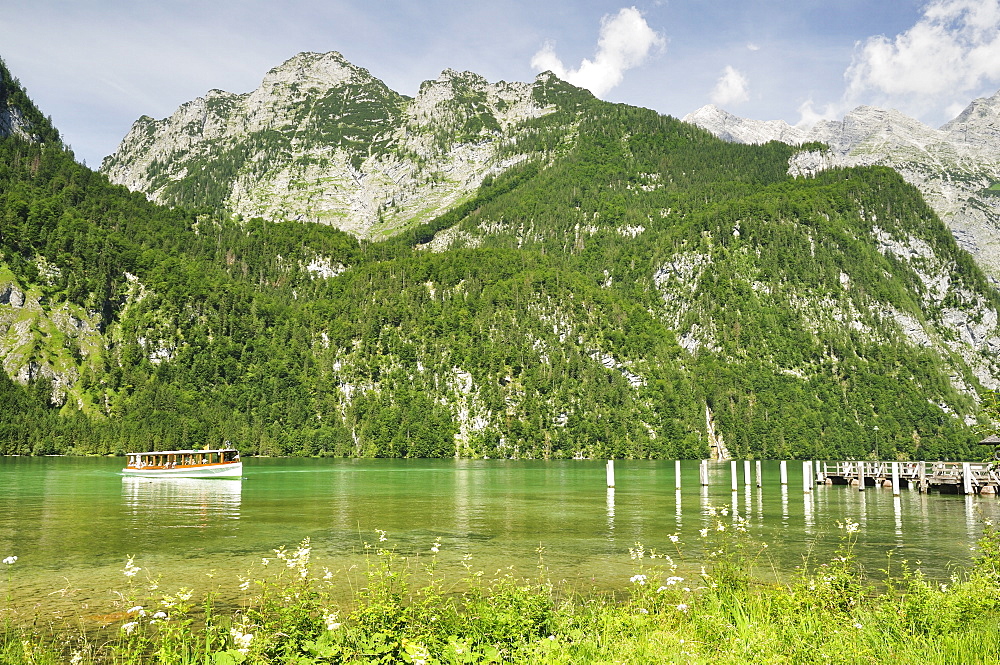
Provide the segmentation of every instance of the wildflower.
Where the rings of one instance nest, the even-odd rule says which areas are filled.
[[[239,576],[239,578],[241,581],[239,588],[242,592],[248,590],[250,583],[250,579]]]
[[[168,614],[162,611],[157,611],[157,612],[153,614],[153,618],[159,620],[168,620]]]
[[[379,542],[386,542],[387,540],[387,536],[385,531],[384,530],[376,529],[376,531],[379,535]]]
[[[269,565],[270,561],[270,559],[265,557],[266,558],[262,558],[262,565],[265,566],[265,567]]]
[[[634,583],[638,583],[640,585],[644,585],[647,579],[646,575],[641,574],[637,574],[630,578],[630,582]]]
[[[728,507],[723,506],[720,511],[722,516],[728,516],[729,512],[729,511]]]
[[[667,590],[669,588],[666,586],[661,586],[657,588],[657,593],[662,593],[662,592]]]
[[[141,569],[141,568],[134,565],[134,556],[129,556],[126,563],[125,567],[122,571],[126,577],[130,578],[135,576]]]
[[[947,592],[948,585],[945,583],[941,583],[939,587],[941,592],[943,593]]]
[[[441,542],[437,541],[435,541],[432,546],[431,548],[431,552],[435,554],[439,552],[439,549],[441,545]]]
[[[699,531],[701,538],[706,538],[708,534],[709,529],[707,528],[703,528]]]
[[[837,524],[838,528],[844,529],[848,534],[856,533],[860,528],[859,523],[850,521],[849,519],[842,523],[838,521]]]
[[[637,611],[642,614],[648,614],[649,612],[645,608],[641,608]]]
[[[245,654],[247,653],[254,636],[252,633],[244,633],[236,627],[230,629],[230,632],[233,638],[234,643],[240,653]]]
[[[726,530],[726,526],[723,522],[718,522],[716,528],[716,530],[722,532]]]
[[[181,588],[178,592],[177,596],[179,600],[184,601],[189,601],[193,594],[193,590],[185,588]]]
[[[135,630],[138,625],[138,622],[129,622],[121,625],[121,630],[127,635],[131,635]]]
[[[675,543],[675,544],[679,542],[679,534],[675,533],[669,536],[669,540],[673,543]]]
[[[681,603],[677,605],[677,609],[682,612],[687,612],[687,611],[689,607],[686,603]]]
[[[328,580],[332,579],[333,575],[332,571],[328,570],[330,569],[326,567],[324,567],[324,573],[323,578],[324,580]]]
[[[18,556],[10,556],[8,557],[3,559],[3,563],[8,565],[12,565],[13,564],[18,560]]]
[[[70,665],[80,665],[83,661],[83,657],[82,652],[78,651],[74,651],[70,661],[69,660]]]
[[[146,613],[143,606],[138,605],[131,608],[127,611],[127,614],[137,614],[140,616],[145,616]]]
[[[645,558],[645,553],[644,546],[640,542],[636,542],[634,548],[629,548],[630,554],[631,559],[635,560]]]
[[[684,577],[674,576],[670,576],[665,581],[666,585],[670,586],[678,583],[684,581]]]
[[[861,623],[857,622],[853,624],[856,629],[860,629],[863,627]]]
[[[330,612],[323,615],[323,620],[325,624],[328,631],[333,631],[339,629],[342,624],[338,621],[339,617],[337,612]]]

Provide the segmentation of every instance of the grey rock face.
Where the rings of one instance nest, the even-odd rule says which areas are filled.
[[[246,217],[323,222],[363,237],[378,236],[443,213],[477,188],[486,176],[500,173],[524,158],[517,155],[500,156],[500,148],[512,140],[523,121],[548,112],[534,101],[532,83],[491,83],[474,74],[446,70],[436,80],[424,82],[415,98],[401,96],[336,52],[322,54],[302,53],[269,72],[257,90],[241,95],[216,90],[181,106],[171,117],[157,121],[144,116],[136,122],[115,153],[105,159],[101,169],[114,182],[145,193],[155,202],[221,205]]]
[[[866,106],[858,107],[839,121],[823,121],[808,129],[792,127],[781,121],[764,122],[742,119],[712,107],[704,107],[684,118],[726,140],[751,143],[779,140],[794,144],[815,141],[826,143],[831,149],[823,153],[801,153],[791,159],[790,172],[796,175],[808,175],[826,168],[871,165],[884,165],[895,169],[910,183],[920,189],[928,203],[948,226],[961,246],[971,253],[992,280],[1000,280],[1000,197],[986,191],[1000,179],[1000,92],[992,97],[976,100],[960,115],[939,129],[932,128],[897,111]]]

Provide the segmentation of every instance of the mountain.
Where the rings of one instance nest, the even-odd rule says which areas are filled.
[[[0,59],[0,138],[14,136],[38,142],[60,143],[59,134],[53,127],[49,118],[44,117],[31,100],[18,80],[12,76],[2,59]]]
[[[794,144],[817,142],[826,144],[828,149],[808,151],[796,156],[790,165],[792,174],[811,175],[821,169],[869,165],[884,165],[894,169],[921,191],[931,206],[951,230],[962,247],[971,253],[995,283],[1000,279],[1000,199],[993,188],[1000,180],[1000,97],[999,93],[993,97],[976,100],[956,118],[939,129],[934,129],[896,111],[863,106],[852,111],[839,121],[823,121],[808,129],[792,127],[782,121],[744,120],[710,105],[685,116],[686,120],[706,129],[724,140],[746,143],[764,143],[770,140],[779,140]]]
[[[23,453],[183,448],[230,439],[249,453],[368,456],[692,458],[724,446],[740,457],[859,458],[878,453],[893,458],[967,457],[973,453],[981,390],[998,388],[997,292],[914,187],[882,165],[827,169],[797,178],[788,169],[803,150],[783,143],[736,144],[654,111],[604,102],[548,74],[529,84],[502,84],[521,101],[506,107],[476,75],[447,74],[411,100],[398,96],[335,54],[306,54],[268,75],[270,83],[248,96],[208,95],[186,120],[138,121],[153,129],[141,153],[180,177],[134,192],[76,163],[66,148],[13,134],[0,140],[0,351],[6,372],[1,374],[0,451]],[[351,168],[373,182],[379,164],[410,164],[413,201],[372,224],[346,214],[351,232],[314,221],[233,214],[222,198],[166,207],[148,199],[156,193],[258,191],[288,165],[276,147],[271,161],[257,159],[270,146],[304,146],[311,127],[328,128],[309,139],[313,156],[326,144],[329,165],[303,164],[301,169]],[[480,145],[476,187],[426,173]],[[325,78],[290,105],[253,106],[252,95],[291,94],[303,71]],[[358,112],[300,115],[320,103],[331,109],[370,108],[366,122]],[[332,179],[330,200],[362,192]],[[436,144],[419,128],[444,124]],[[414,156],[398,146],[419,144],[431,151]],[[412,118],[410,136],[397,133],[401,118]],[[324,191],[317,179],[308,185],[317,201]],[[109,159],[104,168],[126,169],[125,162]],[[143,142],[134,127],[125,144]]]
[[[215,90],[180,107],[171,117],[157,121],[145,116],[136,122],[115,153],[105,159],[101,168],[110,180],[147,193],[154,202],[223,208],[244,216],[326,223],[363,237],[376,237],[404,226],[429,220],[470,197],[485,178],[496,176],[526,157],[504,149],[516,139],[519,123],[552,111],[537,98],[548,77],[540,77],[535,84],[489,83],[479,75],[446,70],[436,80],[423,82],[415,99],[400,95],[337,53],[301,53],[268,72],[258,90],[241,95]]]

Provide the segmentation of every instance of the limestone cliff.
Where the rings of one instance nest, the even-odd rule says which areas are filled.
[[[363,69],[350,64],[337,52],[322,54],[302,53],[268,72],[259,88],[245,95],[215,90],[180,107],[171,117],[160,120],[145,117],[138,119],[115,153],[104,160],[101,170],[111,179],[162,203],[219,206],[246,217],[321,222],[366,238],[378,236],[443,213],[468,196],[489,175],[499,174],[524,156],[500,153],[514,139],[522,122],[548,112],[535,100],[532,83],[490,83],[478,75],[446,70],[435,80],[423,82],[415,99],[398,94]]]

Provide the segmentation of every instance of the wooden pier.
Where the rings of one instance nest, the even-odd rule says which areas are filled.
[[[894,474],[899,488],[914,487],[922,492],[937,491],[944,493],[1000,495],[1000,465],[983,462],[922,462],[853,461],[817,462],[816,482],[821,483],[858,486],[860,490],[869,487],[892,487]]]

